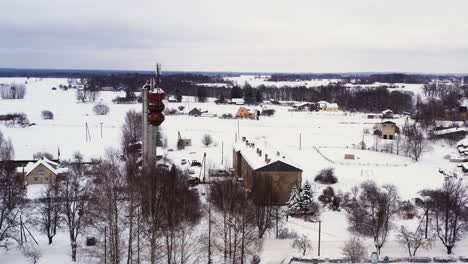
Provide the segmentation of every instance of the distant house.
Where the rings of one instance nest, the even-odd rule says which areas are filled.
[[[38,184],[55,183],[57,176],[60,174],[66,173],[68,171],[64,168],[59,168],[59,164],[46,158],[47,157],[42,157],[35,162],[30,162],[24,167],[18,167],[17,172],[24,180],[28,184]]]
[[[231,100],[231,104],[242,105],[246,104],[245,103],[245,100],[242,98],[232,98]]]
[[[320,101],[316,103],[320,106],[320,110],[327,111],[338,111],[339,109],[338,104],[334,103],[330,103],[326,101]]]
[[[381,118],[386,119],[392,119],[394,118],[393,113],[393,111],[389,109],[385,109],[387,110],[382,111],[381,116]]]
[[[395,134],[400,133],[399,127],[397,126],[395,122],[389,121],[385,121],[380,124],[380,129],[381,135],[380,135],[382,139],[388,139],[392,140],[395,138]]]
[[[284,153],[266,146],[259,143],[252,142],[243,137],[241,141],[235,144],[233,150],[233,166],[236,178],[242,181],[244,186],[249,190],[253,190],[256,184],[261,184],[266,183],[262,180],[267,180],[271,182],[274,196],[277,204],[280,205],[287,203],[289,199],[291,191],[293,187],[300,188],[302,181],[302,169],[284,155]]]
[[[175,97],[177,96],[171,95],[169,97],[168,95],[167,101],[170,102],[178,102],[177,98]]]
[[[202,112],[201,110],[197,108],[193,108],[193,109],[189,111],[189,115],[192,116],[201,116]]]
[[[245,118],[252,119],[256,119],[256,113],[252,112],[250,112],[250,109],[244,107],[240,107],[236,115],[239,118]]]

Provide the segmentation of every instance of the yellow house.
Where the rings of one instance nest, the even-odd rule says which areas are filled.
[[[385,121],[381,123],[381,137],[384,139],[388,139],[392,140],[395,138],[395,134],[398,133],[399,133],[399,129],[395,122],[389,121]]]
[[[244,118],[255,119],[256,117],[255,113],[250,112],[250,110],[244,107],[240,107],[238,110],[237,115],[235,115],[239,118]]]
[[[59,172],[58,163],[54,162],[50,160],[45,157],[41,157],[40,159],[35,162],[29,162],[25,167],[21,167],[17,168],[17,173],[23,176],[24,181],[28,184],[38,184],[55,183],[57,176]]]

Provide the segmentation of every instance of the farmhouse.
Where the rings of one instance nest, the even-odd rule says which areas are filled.
[[[400,132],[398,127],[395,122],[390,121],[386,120],[388,121],[383,121],[380,125],[381,137],[384,139],[388,139],[392,140],[395,138],[395,134]]]
[[[59,164],[44,157],[42,157],[35,162],[30,162],[24,167],[17,167],[17,173],[22,176],[26,184],[38,184],[55,183],[57,176],[62,173],[66,173],[66,168],[59,168]]]
[[[290,160],[281,152],[273,149],[269,146],[259,143],[259,144],[249,141],[244,136],[241,141],[235,144],[233,150],[233,166],[235,171],[235,175],[238,180],[242,180],[245,187],[251,190],[255,187],[256,180],[262,177],[268,177],[272,184],[272,188],[278,204],[285,204],[289,199],[290,194],[293,187],[300,188],[302,179],[302,169]]]
[[[256,114],[251,112],[250,113],[250,109],[244,107],[240,107],[236,115],[239,118],[243,118],[254,119],[256,118]]]

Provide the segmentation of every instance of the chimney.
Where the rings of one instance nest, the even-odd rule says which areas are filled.
[[[245,142],[246,141],[246,137],[244,137],[246,136],[242,137],[242,141]]]
[[[262,154],[262,150],[259,149],[259,155],[261,158]]]
[[[245,140],[246,144],[247,147],[249,144],[248,140]]]
[[[276,156],[280,156],[280,152],[278,150],[276,154],[278,155]]]
[[[265,154],[265,162],[268,163],[268,154]]]
[[[251,143],[251,147],[254,148],[255,147],[255,143]]]

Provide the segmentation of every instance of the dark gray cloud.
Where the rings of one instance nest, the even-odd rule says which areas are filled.
[[[424,72],[467,72],[468,46],[468,20],[465,15],[468,5],[468,1],[416,0],[409,1],[399,0],[386,1],[364,0],[293,0],[289,1],[265,0],[248,1],[192,0],[169,1],[155,0],[125,1],[57,0],[20,0],[2,3],[2,10],[9,10],[0,16],[0,67],[90,68],[101,69],[152,69],[155,60],[162,62],[165,69],[178,70],[267,71],[333,72],[344,71],[401,71]]]

